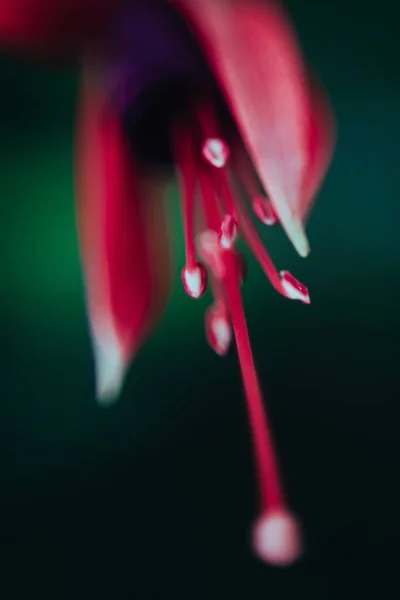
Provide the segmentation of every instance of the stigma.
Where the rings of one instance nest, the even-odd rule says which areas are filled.
[[[246,398],[259,484],[260,514],[253,531],[253,549],[260,559],[275,565],[288,565],[300,557],[302,544],[299,524],[288,508],[284,494],[272,437],[250,343],[241,290],[245,277],[243,258],[237,248],[237,241],[240,236],[255,256],[275,290],[286,298],[310,304],[308,289],[286,270],[277,270],[254,225],[249,210],[265,225],[272,226],[278,221],[275,211],[267,196],[260,191],[256,175],[240,140],[223,129],[212,101],[195,101],[188,119],[175,124],[172,131],[173,150],[178,177],[185,244],[185,264],[181,274],[184,289],[191,298],[199,299],[210,286],[213,300],[205,315],[205,332],[208,343],[218,355],[223,356],[228,352],[233,340],[236,344]],[[237,193],[238,188],[244,191],[245,195]],[[249,200],[248,207],[244,197]]]

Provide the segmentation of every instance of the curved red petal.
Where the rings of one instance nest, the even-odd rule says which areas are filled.
[[[155,183],[141,177],[134,164],[125,140],[119,118],[108,107],[100,86],[89,75],[85,78],[81,108],[77,158],[78,194],[77,212],[86,287],[87,303],[95,355],[98,398],[104,401],[112,400],[117,396],[130,361],[148,334],[165,302],[169,283],[169,251],[166,222],[162,199],[166,192],[163,182]]]
[[[112,11],[126,0],[1,0],[0,19],[0,45],[14,50],[34,52],[42,56],[53,58],[68,58],[78,55],[87,44],[103,34],[110,21]]]
[[[310,96],[307,74],[293,28],[279,3],[274,0],[218,0],[204,0],[200,3],[195,0],[173,0],[173,4],[185,14],[202,42],[211,65],[219,81],[257,171],[284,228],[299,253],[305,257],[309,249],[303,226],[303,184],[306,179],[309,166],[310,136],[309,126],[313,105]],[[307,189],[314,187],[307,184]],[[313,180],[319,179],[314,175]]]

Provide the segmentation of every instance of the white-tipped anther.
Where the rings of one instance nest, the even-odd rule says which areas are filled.
[[[213,350],[220,356],[226,355],[229,349],[232,339],[232,328],[225,308],[217,301],[214,305],[210,306],[207,311],[205,321],[205,331],[208,342]]]
[[[271,203],[265,198],[260,196],[254,198],[252,205],[254,213],[262,223],[268,226],[273,226],[278,222],[278,218],[273,208]]]
[[[203,266],[198,264],[197,266],[191,268],[185,267],[182,271],[182,280],[184,288],[187,294],[192,297],[197,299],[201,297],[204,293],[207,285],[206,280],[206,272]]]
[[[260,559],[275,566],[288,566],[300,557],[302,551],[301,542],[301,534],[299,524],[293,516],[284,511],[278,511],[265,514],[259,518],[255,525],[253,533],[253,547],[255,552]]]
[[[221,139],[217,138],[209,138],[204,142],[202,150],[203,155],[206,160],[213,166],[217,168],[221,168],[225,166],[227,161],[229,157],[229,148],[225,141]]]
[[[290,272],[286,271],[281,271],[280,274],[282,287],[285,293],[286,297],[290,299],[299,300],[306,304],[310,304],[310,298],[309,294],[308,289],[295,278]]]
[[[228,350],[231,342],[232,336],[232,331],[230,325],[228,321],[225,317],[221,316],[215,316],[211,322],[211,327],[215,342],[214,349],[221,356],[225,354]]]

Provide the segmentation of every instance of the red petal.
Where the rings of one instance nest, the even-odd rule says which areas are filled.
[[[148,333],[165,301],[169,279],[167,226],[163,209],[162,197],[165,193],[165,186],[141,178],[135,168],[124,138],[119,119],[106,104],[105,96],[89,75],[85,78],[81,109],[78,145],[78,187],[79,193],[78,220],[86,284],[87,300],[96,360],[98,397],[105,401],[113,399],[119,392],[127,366]]]
[[[229,0],[176,0],[172,3],[184,12],[202,41],[206,53],[220,83],[258,173],[285,230],[300,254],[305,256],[309,249],[303,226],[303,182],[308,178],[307,173],[310,163],[309,125],[313,104],[310,100],[308,79],[294,31],[280,5],[272,0],[237,0],[233,2]],[[307,183],[307,194],[316,185]],[[310,178],[315,182],[317,178],[314,161],[314,175]]]
[[[88,42],[102,35],[110,20],[111,12],[125,0],[1,0],[0,19],[0,46],[26,51],[37,52],[41,55],[52,58],[76,56]]]

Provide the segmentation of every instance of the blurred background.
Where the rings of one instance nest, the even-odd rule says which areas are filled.
[[[0,60],[1,325],[0,480],[0,575],[4,600],[24,597],[63,599],[96,598],[135,599],[194,598],[286,599],[294,595],[311,598],[359,598],[369,591],[383,598],[397,598],[400,533],[398,472],[400,467],[399,316],[400,285],[399,188],[400,93],[398,24],[392,2],[287,0],[308,60],[320,74],[335,107],[339,132],[337,153],[309,224],[312,253],[306,261],[298,258],[279,228],[263,233],[278,267],[290,270],[311,289],[312,306],[287,301],[275,294],[252,259],[244,296],[254,351],[275,434],[288,494],[307,534],[307,552],[303,560],[289,570],[272,569],[258,562],[249,551],[248,536],[258,504],[243,391],[235,351],[223,360],[208,350],[203,331],[203,316],[207,301],[191,302],[177,281],[165,318],[132,366],[120,401],[108,411],[95,403],[93,368],[86,321],[74,219],[72,158],[77,75],[4,56]],[[179,265],[184,261],[176,196],[170,200],[175,222]]]

